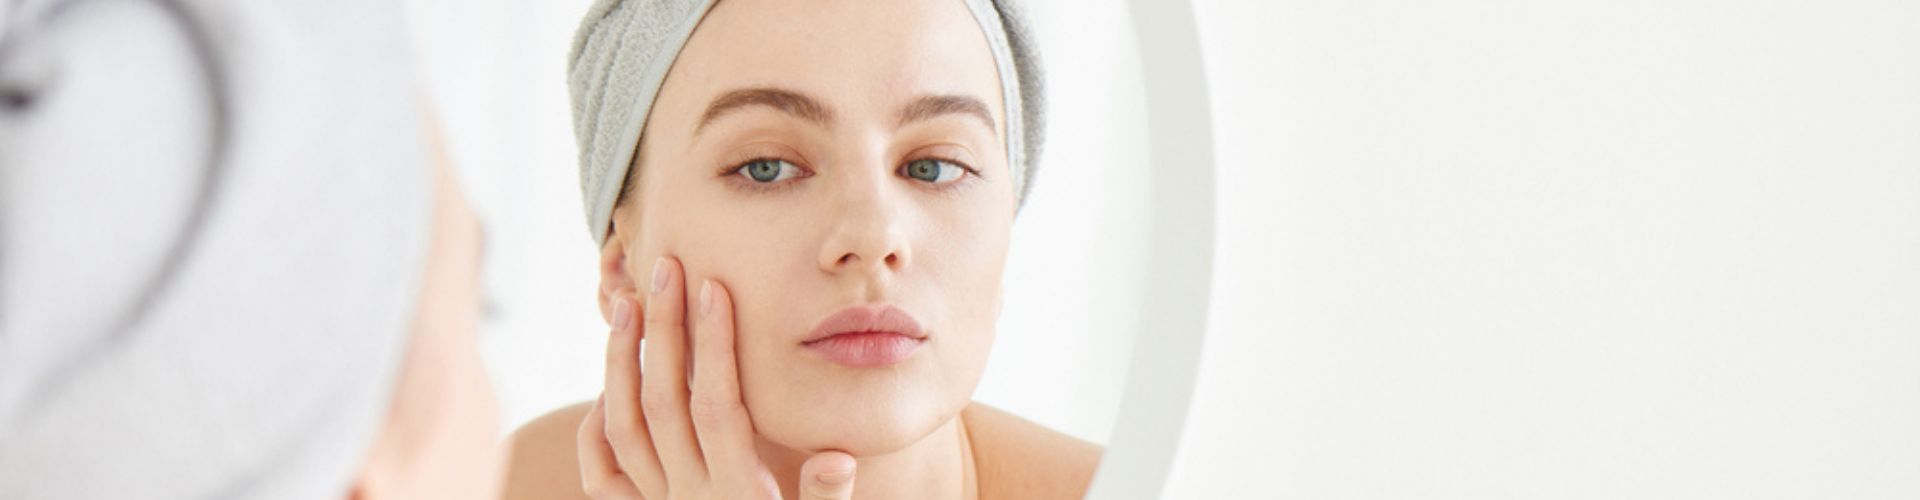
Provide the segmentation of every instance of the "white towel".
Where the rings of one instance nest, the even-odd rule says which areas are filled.
[[[413,318],[430,222],[430,177],[398,4],[364,0],[318,2],[39,0],[7,3],[0,43],[0,499],[342,498],[386,414],[391,387]]]

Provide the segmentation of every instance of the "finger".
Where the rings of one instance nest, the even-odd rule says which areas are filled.
[[[603,408],[604,395],[602,401],[595,404],[581,424],[576,434],[576,449],[581,477],[582,489],[588,497],[601,500],[612,499],[642,499],[641,495],[636,486],[616,462],[613,451],[605,437],[604,429],[605,421]]]
[[[694,309],[694,357],[689,410],[700,448],[705,457],[709,473],[715,481],[730,484],[745,484],[753,478],[758,462],[752,439],[753,430],[739,390],[730,293],[714,280],[705,280],[700,287]]]
[[[801,467],[800,496],[802,500],[850,500],[853,492],[856,460],[844,452],[830,451],[817,454],[807,460]]]
[[[640,322],[637,317],[641,315],[631,297],[614,297],[614,325],[608,336],[606,351],[604,391],[600,405],[604,414],[603,438],[610,444],[617,466],[648,491],[653,488],[666,489],[665,477],[639,404],[641,379],[641,369],[639,365]]]
[[[653,438],[654,447],[672,488],[694,487],[707,479],[705,467],[688,415],[689,391],[686,380],[686,294],[683,274],[679,262],[663,256],[655,263],[646,310],[645,328],[648,333],[642,361],[643,376],[640,398],[644,419]]]

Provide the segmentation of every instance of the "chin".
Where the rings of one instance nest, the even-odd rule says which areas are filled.
[[[956,417],[968,402],[967,393],[945,390],[894,380],[870,380],[841,384],[814,379],[815,384],[803,387],[798,383],[809,378],[786,379],[776,389],[781,394],[744,394],[757,433],[769,442],[790,449],[808,452],[836,450],[858,457],[881,456],[905,449],[921,441]]]
[[[821,413],[810,415],[796,415],[788,432],[767,433],[769,441],[793,449],[814,452],[829,450],[841,451],[859,458],[887,455],[907,448],[921,441],[947,421],[952,415],[924,415],[916,417],[905,417],[893,415],[860,415],[848,416]]]

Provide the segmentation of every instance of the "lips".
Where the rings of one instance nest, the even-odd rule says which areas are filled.
[[[822,320],[800,345],[830,361],[852,368],[872,368],[889,366],[907,359],[926,342],[926,336],[918,322],[909,314],[893,306],[876,305],[848,307]]]

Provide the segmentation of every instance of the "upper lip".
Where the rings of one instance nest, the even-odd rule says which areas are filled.
[[[855,333],[890,333],[916,339],[926,338],[919,323],[911,315],[900,309],[889,305],[863,305],[847,307],[820,321],[802,343],[809,343],[844,334]]]

